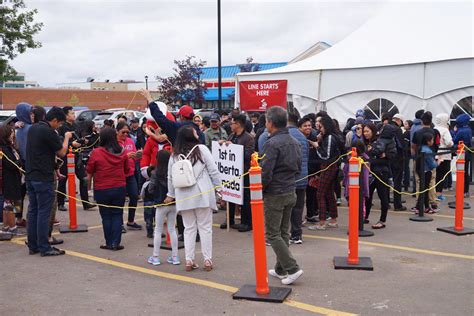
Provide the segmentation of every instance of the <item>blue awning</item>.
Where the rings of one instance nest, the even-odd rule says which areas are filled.
[[[218,99],[218,89],[216,88],[208,88],[205,94],[204,95],[206,101],[217,101]],[[230,95],[234,93],[235,89],[236,88],[231,88],[225,87],[227,88],[222,88],[222,100],[231,100],[229,96]]]

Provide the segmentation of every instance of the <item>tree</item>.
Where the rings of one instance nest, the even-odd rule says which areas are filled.
[[[254,63],[253,60],[253,56],[252,58],[251,56],[246,58],[246,63],[244,64],[237,64],[237,65],[239,68],[240,72],[250,72],[259,71],[260,69],[260,64],[258,63]],[[232,102],[235,101],[235,89],[233,92],[228,94],[228,96]]]
[[[160,100],[169,105],[173,105],[177,104],[181,105],[191,103],[191,104],[202,105],[205,100],[204,95],[207,90],[203,83],[201,77],[203,73],[202,67],[206,65],[206,62],[201,60],[197,61],[194,56],[186,56],[185,60],[175,60],[174,63],[177,66],[173,68],[174,74],[166,79],[157,75],[157,79],[161,83],[158,89],[160,96]]]
[[[34,18],[37,13],[37,9],[27,10],[23,0],[10,0],[8,1],[0,1],[0,37],[1,41],[0,58],[0,83],[12,78],[16,75],[16,71],[8,62],[10,61],[30,48],[32,49],[41,47],[41,43],[32,38],[43,28],[43,23],[35,23]]]

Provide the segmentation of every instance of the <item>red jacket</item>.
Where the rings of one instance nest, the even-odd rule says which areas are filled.
[[[146,168],[149,166],[156,166],[157,163],[156,158],[158,151],[165,150],[171,151],[171,146],[169,142],[167,142],[159,143],[154,140],[150,138],[149,138],[146,143],[144,148],[142,158],[140,162],[140,168]]]
[[[87,173],[92,175],[94,179],[94,190],[100,190],[124,187],[126,186],[126,176],[130,171],[127,156],[124,151],[120,154],[112,154],[102,147],[98,147],[92,151],[88,161],[86,169]]]

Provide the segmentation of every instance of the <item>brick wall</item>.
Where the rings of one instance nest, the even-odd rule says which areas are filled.
[[[26,102],[33,105],[48,106],[64,106],[68,105],[75,106],[86,106],[91,109],[98,109],[117,108],[122,107],[132,109],[144,110],[147,105],[145,101],[138,91],[105,91],[83,90],[54,89],[18,88],[0,88],[0,104],[2,109],[14,109],[17,104],[21,102]]]

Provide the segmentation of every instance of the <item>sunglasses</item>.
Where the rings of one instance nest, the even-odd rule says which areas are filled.
[[[129,135],[131,133],[128,131],[122,131],[119,133],[124,134],[125,134]]]

